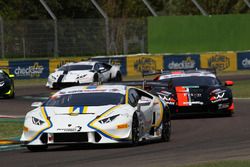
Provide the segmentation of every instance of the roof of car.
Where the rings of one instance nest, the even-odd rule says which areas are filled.
[[[211,71],[201,70],[176,70],[178,71],[164,72],[160,75],[159,80],[171,78],[184,77],[199,76],[204,76],[216,78],[216,75],[215,74],[210,72]]]
[[[93,65],[97,63],[97,61],[81,61],[79,62],[73,62],[65,64],[66,65]]]
[[[102,93],[100,92],[107,93],[115,93],[126,94],[126,92],[127,86],[123,85],[97,85],[99,86],[94,85],[91,85],[87,86],[76,86],[63,89],[57,92],[55,95],[73,94],[84,93]]]

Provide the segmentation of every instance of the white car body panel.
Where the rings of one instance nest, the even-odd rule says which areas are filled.
[[[165,103],[161,102],[159,98],[150,94],[151,98],[145,99],[151,102],[149,105],[140,107],[140,112],[137,112],[139,106],[132,107],[129,103],[114,105],[90,106],[72,106],[68,107],[52,106],[41,106],[27,113],[24,124],[24,130],[20,140],[25,145],[37,145],[62,144],[66,142],[55,141],[55,135],[61,134],[80,133],[84,133],[88,136],[86,139],[80,142],[73,141],[73,143],[118,143],[131,142],[132,119],[134,114],[138,115],[140,127],[140,141],[144,139],[159,139],[161,135],[161,125],[163,117],[164,107]],[[109,92],[122,94],[127,98],[126,94],[128,93],[130,89],[138,89],[136,88],[119,85],[102,85],[100,86],[77,86],[63,89],[56,93],[51,98],[58,96],[79,94],[80,93],[86,93]],[[149,132],[152,127],[156,128],[154,135],[150,135]],[[42,141],[42,134],[47,134],[46,141]],[[100,140],[95,140],[95,135],[100,135]],[[153,113],[155,113],[155,124],[153,124]],[[38,124],[39,121],[34,121],[34,118],[43,122]],[[109,120],[104,121],[107,117]],[[114,115],[115,118],[111,120]]]

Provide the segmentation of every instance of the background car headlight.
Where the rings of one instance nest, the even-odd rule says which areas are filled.
[[[118,115],[110,116],[112,117],[105,118],[101,120],[98,121],[102,124],[106,124],[112,122],[115,118],[119,116],[119,113]]]
[[[42,125],[44,122],[45,124],[45,122],[37,118],[33,117],[32,118],[32,123],[36,125]]]
[[[56,80],[56,77],[52,75],[50,76],[52,80]]]
[[[4,86],[5,82],[3,81],[0,82],[0,87]]]
[[[88,75],[86,74],[82,75],[81,75],[76,78],[76,79],[83,78],[84,78]]]

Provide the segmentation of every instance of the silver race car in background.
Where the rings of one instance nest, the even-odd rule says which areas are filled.
[[[37,151],[46,149],[48,145],[80,143],[93,143],[97,144],[104,143],[131,143],[136,146],[140,141],[158,139],[169,142],[171,131],[170,112],[165,102],[160,100],[158,97],[138,88],[121,85],[102,85],[100,86],[77,86],[63,89],[57,92],[46,101],[43,104],[38,102],[32,105],[37,107],[37,108],[27,113],[24,124],[23,133],[20,140],[21,140],[22,144],[32,151]]]
[[[46,86],[50,88],[56,88],[54,89],[60,88],[77,85],[79,84],[97,82],[106,82],[111,80],[116,81],[121,81],[122,79],[122,75],[120,70],[120,66],[116,65],[111,65],[106,63],[94,61],[85,61],[81,62],[73,63],[68,63],[55,70],[55,72],[50,74]]]

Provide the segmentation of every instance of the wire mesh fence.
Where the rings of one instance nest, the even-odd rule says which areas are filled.
[[[147,22],[145,17],[140,19],[111,19],[107,20],[101,19],[85,19],[63,20],[54,21],[52,20],[0,20],[0,44],[1,54],[0,58],[29,58],[67,56],[85,56],[92,55],[123,54],[145,52],[147,51]]]

